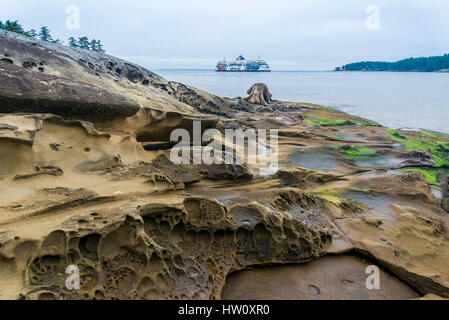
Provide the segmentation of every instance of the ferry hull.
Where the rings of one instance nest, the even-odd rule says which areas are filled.
[[[217,72],[271,72],[271,70],[217,70],[219,69],[215,70]]]
[[[264,60],[260,59],[260,57],[256,60],[249,60],[247,61],[244,57],[240,55],[233,62],[227,63],[225,58],[221,61],[217,62],[216,71],[221,72],[270,72],[271,70],[268,64]]]

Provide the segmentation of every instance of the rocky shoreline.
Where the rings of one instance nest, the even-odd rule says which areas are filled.
[[[0,299],[258,299],[269,298],[296,299],[321,298],[344,299],[404,299],[449,297],[449,202],[448,185],[449,163],[449,136],[431,131],[414,132],[391,130],[371,121],[317,105],[272,100],[266,105],[253,104],[243,99],[222,98],[180,83],[169,81],[139,66],[108,55],[43,42],[2,31],[0,35],[0,224]],[[173,164],[170,160],[170,133],[178,127],[192,132],[194,121],[200,121],[202,129],[278,129],[279,170],[262,174],[257,166],[224,164],[202,165]],[[378,265],[382,271],[382,291],[367,291],[361,282],[367,264]],[[65,285],[67,265],[79,266],[81,283],[79,290],[68,290]],[[271,296],[256,295],[271,286],[276,289]],[[296,278],[294,286],[275,285]],[[325,279],[333,270],[336,276],[333,282]]]

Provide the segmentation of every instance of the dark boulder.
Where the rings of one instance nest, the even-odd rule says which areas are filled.
[[[122,117],[127,117],[136,113],[140,108],[136,101],[93,85],[51,75],[32,71],[10,63],[0,62],[0,113],[48,113],[70,118],[75,118],[94,121],[104,121]]]

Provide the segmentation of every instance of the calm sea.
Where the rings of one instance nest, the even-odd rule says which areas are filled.
[[[207,91],[222,96],[230,97],[245,96],[248,88],[256,82],[263,82],[267,84],[275,99],[288,101],[307,102],[334,107],[348,113],[370,119],[392,128],[401,128],[417,130],[426,129],[442,132],[449,133],[449,73],[417,73],[371,72],[279,72],[275,71],[268,73],[221,73],[210,70],[159,70],[156,72],[169,80],[178,81]]]

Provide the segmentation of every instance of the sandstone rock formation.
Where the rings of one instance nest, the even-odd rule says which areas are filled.
[[[444,178],[445,137],[431,138],[426,144],[438,143],[439,149],[411,151],[400,148],[389,131],[367,120],[308,104],[273,102],[266,86],[257,84],[251,88],[249,100],[221,98],[183,84],[168,81],[146,69],[111,56],[40,41],[1,31],[0,37],[0,203],[0,299],[209,299],[232,298],[248,298],[235,289],[231,274],[252,267],[265,266],[257,281],[280,275],[297,279],[297,268],[313,271],[330,265],[321,257],[328,254],[341,255],[340,269],[358,273],[355,279],[363,279],[365,263],[352,263],[349,254],[359,262],[362,256],[397,277],[378,298],[449,297],[449,220],[443,204],[447,195],[447,182],[442,178],[428,181],[439,171]],[[170,149],[177,143],[169,138],[174,129],[193,130],[193,121],[200,121],[203,130],[279,128],[279,169],[250,164],[174,164],[170,159]],[[78,266],[80,273],[80,290],[71,290],[66,286],[67,266]],[[295,289],[278,287],[279,295],[286,298],[304,297]],[[316,280],[310,292],[318,298],[327,291]],[[400,142],[413,138],[413,133],[400,132]],[[194,145],[189,151],[210,151],[205,145]],[[353,292],[369,298],[359,283]],[[325,297],[344,298],[338,289]],[[257,284],[248,276],[248,289]],[[292,266],[278,272],[281,263]]]
[[[366,277],[359,271],[368,268],[370,262],[355,256],[344,255],[340,256],[327,256],[307,264],[278,266],[270,268],[264,267],[248,269],[231,275],[228,280],[228,284],[223,293],[223,299],[242,299],[261,300],[265,299],[276,300],[339,300],[343,299],[366,300],[412,299],[419,296],[415,291],[386,272],[381,272],[380,281],[381,285],[379,290],[367,290],[365,285]]]

